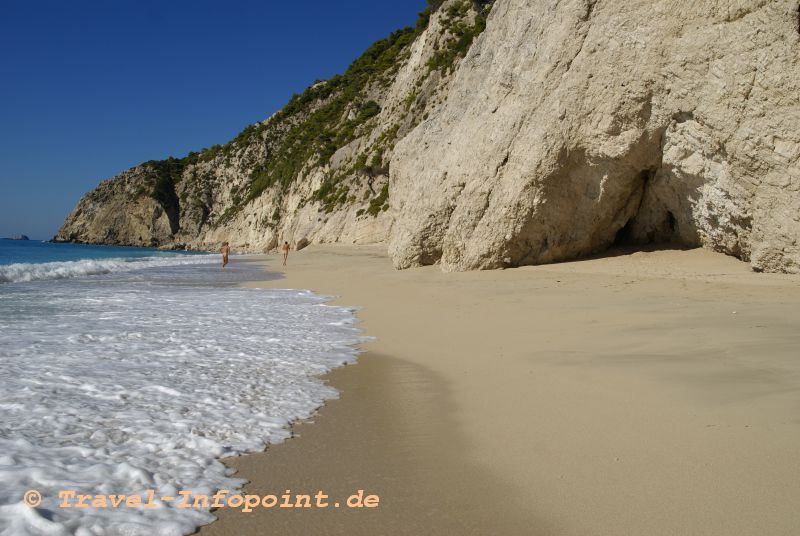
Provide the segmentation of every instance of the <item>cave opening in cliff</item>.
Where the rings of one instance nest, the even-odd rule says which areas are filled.
[[[638,216],[647,193],[648,186],[651,180],[655,176],[656,168],[650,169],[645,169],[639,172],[638,179],[640,183],[640,190],[638,190],[638,200],[635,201],[637,204],[635,211],[628,219],[624,225],[616,232],[610,247],[627,247],[635,245],[642,245],[642,239],[636,240],[634,229],[635,222]],[[647,242],[652,241],[648,239]]]
[[[635,245],[636,243],[633,236],[633,223],[635,217],[629,220],[621,229],[617,231],[611,246],[612,248],[621,247],[627,247]]]
[[[614,235],[610,248],[625,248],[652,249],[673,248],[677,246],[678,239],[677,234],[677,221],[675,215],[669,210],[664,211],[660,221],[647,222],[648,214],[642,214],[642,210],[646,203],[647,196],[652,194],[649,190],[658,171],[657,167],[642,170],[639,174],[640,188],[637,206],[624,225]],[[646,208],[644,212],[650,212]]]
[[[667,236],[669,236],[671,242],[675,236],[676,224],[676,220],[674,215],[671,211],[667,211],[667,217],[666,226]]]

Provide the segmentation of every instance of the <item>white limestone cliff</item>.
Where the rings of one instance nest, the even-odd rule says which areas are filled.
[[[488,269],[560,261],[600,252],[615,244],[667,243],[680,247],[701,246],[741,258],[760,271],[800,272],[800,86],[798,2],[784,0],[497,0],[493,3],[447,0],[396,57],[397,62],[365,83],[358,97],[344,108],[335,128],[348,134],[334,152],[320,160],[320,148],[284,182],[257,189],[258,172],[279,165],[287,134],[334,98],[323,94],[299,112],[271,119],[240,140],[183,165],[171,193],[150,195],[167,168],[140,166],[100,185],[81,200],[56,237],[62,240],[214,249],[225,239],[242,251],[272,250],[284,238],[297,246],[315,242],[386,243],[397,268],[439,263],[446,270]],[[462,60],[458,54],[441,66],[442,51],[467,29],[477,35]],[[367,103],[376,103],[379,113],[359,122]],[[485,31],[480,33],[479,14],[489,12]]]
[[[602,251],[617,241],[637,242],[668,241],[685,246],[703,246],[750,261],[755,270],[800,272],[800,122],[798,4],[790,1],[498,0],[485,29],[460,66],[444,104],[397,145],[391,173],[391,205],[395,221],[388,246],[397,268],[440,262],[445,270],[479,269],[552,262]]]

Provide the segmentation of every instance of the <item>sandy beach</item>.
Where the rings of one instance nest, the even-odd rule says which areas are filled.
[[[290,254],[285,279],[256,284],[265,287],[310,289],[334,297],[332,303],[355,306],[365,334],[372,337],[357,365],[340,368],[327,376],[342,395],[322,408],[312,422],[295,425],[296,437],[263,453],[227,460],[249,482],[246,493],[324,492],[342,498],[359,489],[380,496],[380,507],[368,510],[324,509],[217,510],[219,520],[199,531],[204,535],[302,534],[695,535],[797,535],[800,531],[800,280],[797,276],[752,273],[745,263],[703,250],[675,250],[613,254],[596,259],[503,271],[443,273],[435,266],[395,272],[382,247],[314,246]],[[280,271],[278,257],[270,256],[266,268]]]

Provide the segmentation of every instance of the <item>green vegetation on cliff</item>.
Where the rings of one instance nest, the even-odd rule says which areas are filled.
[[[299,176],[313,167],[327,164],[336,152],[354,140],[371,132],[382,107],[371,97],[391,83],[415,39],[428,27],[432,14],[443,7],[444,0],[428,0],[428,6],[420,13],[415,27],[403,28],[374,43],[341,74],[326,81],[318,81],[300,94],[293,95],[286,105],[268,120],[248,126],[228,143],[189,153],[185,158],[146,162],[150,195],[168,212],[177,212],[180,201],[175,194],[175,185],[182,180],[184,171],[207,163],[232,163],[246,173],[247,180],[234,191],[229,205],[213,224],[219,225],[235,216],[242,207],[271,187],[282,194]],[[360,149],[355,164],[350,163],[346,170],[331,172],[313,196],[327,213],[348,201],[355,201],[346,180],[349,175],[366,175],[373,198],[365,212],[375,215],[388,207],[388,186],[377,193],[372,187],[372,181],[378,171],[388,172],[382,161],[383,153],[394,144],[401,125],[394,124],[379,135],[372,146]],[[448,6],[442,20],[445,31],[437,50],[428,63],[428,73],[435,70],[449,72],[459,58],[463,57],[474,39],[485,27],[485,16],[491,3],[484,0],[461,0]],[[187,171],[187,181],[197,176],[191,171]],[[417,96],[415,92],[406,110]]]
[[[279,122],[291,122],[292,126],[279,142],[270,156],[260,163],[252,173],[248,200],[256,197],[267,188],[274,185],[285,187],[297,177],[306,163],[323,164],[340,148],[346,145],[362,133],[366,123],[380,112],[380,106],[373,101],[365,101],[365,90],[372,83],[388,83],[400,65],[398,58],[416,37],[416,30],[407,28],[392,33],[389,37],[375,43],[342,74],[334,76],[331,80],[313,85],[302,94],[293,96],[289,103],[266,124],[262,125],[261,131],[265,131],[269,125]]]
[[[439,70],[448,72],[452,71],[456,61],[465,56],[473,41],[486,28],[486,16],[491,8],[493,1],[471,2],[463,0],[448,7],[443,20],[443,25],[447,31],[448,36],[427,63],[429,70]],[[473,21],[469,21],[470,6],[475,8],[476,13]]]

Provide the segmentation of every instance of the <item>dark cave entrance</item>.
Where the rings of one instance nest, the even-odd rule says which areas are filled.
[[[676,219],[673,213],[667,209],[663,220],[658,223],[652,222],[645,231],[636,224],[647,198],[651,184],[659,168],[655,167],[642,170],[638,175],[641,182],[641,197],[635,211],[622,228],[616,232],[610,248],[620,248],[629,249],[633,248],[648,249],[674,248],[677,244]]]

